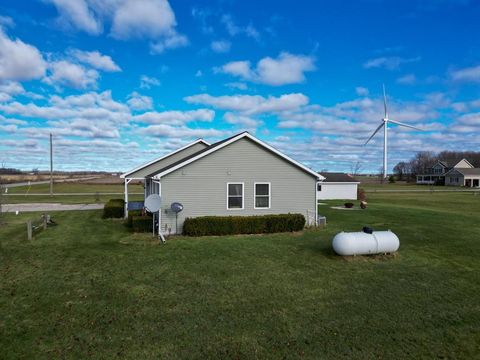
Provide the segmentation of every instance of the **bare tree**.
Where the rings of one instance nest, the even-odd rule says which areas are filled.
[[[360,170],[362,169],[362,165],[360,161],[356,161],[356,162],[351,164],[351,175],[355,176],[359,174]]]

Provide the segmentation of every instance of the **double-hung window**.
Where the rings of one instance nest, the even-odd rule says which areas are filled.
[[[227,183],[227,209],[232,210],[242,210],[244,207],[244,183]]]
[[[255,183],[254,186],[254,208],[257,209],[269,209],[271,206],[271,184],[269,183]]]

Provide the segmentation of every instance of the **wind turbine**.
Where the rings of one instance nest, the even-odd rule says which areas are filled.
[[[388,128],[388,124],[391,123],[421,131],[423,130],[413,126],[389,119],[388,113],[386,93],[385,91],[385,87],[383,84],[384,111],[384,117],[382,120],[382,122],[368,139],[364,145],[367,145],[368,143],[376,134],[384,126],[384,148],[383,171],[383,179],[387,178],[387,154]]]

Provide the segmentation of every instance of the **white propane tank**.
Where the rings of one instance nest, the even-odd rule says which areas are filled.
[[[338,254],[343,256],[354,255],[363,255],[385,253],[392,253],[398,250],[400,244],[399,239],[393,232],[389,231],[373,231],[371,234],[363,232],[342,232],[337,234],[334,238],[332,244],[334,251]]]

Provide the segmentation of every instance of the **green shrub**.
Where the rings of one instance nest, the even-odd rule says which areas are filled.
[[[148,212],[147,211],[145,215],[142,214],[142,210],[131,210],[128,212],[128,216],[126,221],[125,224],[128,228],[132,228],[133,226],[133,217],[143,217],[141,216],[148,217],[152,222],[152,214]]]
[[[396,181],[394,175],[390,175],[388,179],[389,183],[395,183]]]
[[[152,217],[148,216],[132,216],[131,222],[132,226],[131,226],[133,231],[136,232],[152,232],[152,221],[153,223]]]
[[[184,235],[191,236],[221,235],[246,234],[271,233],[282,232],[290,232],[302,230],[306,222],[305,217],[301,214],[281,214],[277,215],[247,216],[209,216],[193,218],[186,218],[183,225],[183,231]]]
[[[125,204],[123,199],[110,199],[104,206],[104,208],[102,218],[123,218],[124,216],[124,206]]]

